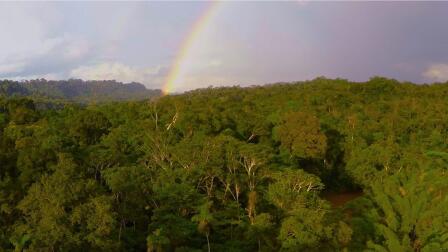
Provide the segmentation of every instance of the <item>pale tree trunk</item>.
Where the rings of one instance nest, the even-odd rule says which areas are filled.
[[[210,246],[209,238],[209,234],[207,231],[206,235],[208,250],[208,252],[210,252],[211,251]]]

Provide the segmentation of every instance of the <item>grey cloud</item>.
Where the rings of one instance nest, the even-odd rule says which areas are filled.
[[[168,68],[164,66],[148,67],[140,67],[132,66],[117,62],[101,62],[101,63],[89,65],[84,65],[74,69],[70,72],[69,77],[74,78],[79,78],[87,80],[115,80],[123,82],[140,82],[151,88],[160,88],[165,80],[168,73]]]
[[[48,39],[53,41],[51,46],[47,50],[39,51],[32,53],[28,52],[22,54],[10,55],[0,63],[0,77],[26,76],[53,73],[65,73],[71,70],[71,69],[91,60],[96,56],[96,51],[92,45],[85,40],[72,38],[69,36],[65,36],[60,38]]]

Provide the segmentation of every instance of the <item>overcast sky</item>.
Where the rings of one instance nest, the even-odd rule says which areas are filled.
[[[212,85],[247,85],[311,79],[319,76],[347,78],[351,80],[362,81],[378,75],[420,83],[448,80],[448,2],[370,2],[366,3],[256,2],[223,2],[217,7],[195,42],[199,47],[189,56],[188,63],[195,68],[181,79],[184,83],[177,91]],[[161,88],[185,40],[190,34],[195,22],[208,10],[209,4],[204,2],[158,3],[154,2],[40,3],[2,3],[0,5],[0,78],[21,79],[39,78],[56,79],[78,78],[87,79],[113,79],[125,82],[135,81],[144,83],[148,88]]]

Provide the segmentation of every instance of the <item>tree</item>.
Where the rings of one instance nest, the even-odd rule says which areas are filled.
[[[111,235],[114,231],[115,219],[112,213],[109,198],[102,196],[88,198],[88,196],[97,194],[97,189],[94,181],[82,178],[82,174],[73,160],[68,155],[60,155],[58,164],[53,174],[44,176],[36,183],[31,186],[26,197],[19,203],[18,208],[22,213],[24,217],[16,224],[14,237],[19,240],[26,235],[30,237],[29,249],[36,250],[71,250],[75,248],[80,248],[106,250],[116,248],[115,242],[111,239]]]
[[[210,235],[211,227],[212,223],[214,220],[212,213],[210,212],[211,202],[207,202],[205,203],[199,207],[198,212],[197,214],[192,217],[192,221],[199,223],[198,224],[198,231],[206,236],[207,242],[207,246],[208,252],[212,251],[211,250],[209,237]]]
[[[405,170],[388,178],[381,183],[378,182],[373,185],[370,197],[375,206],[374,213],[379,219],[375,225],[376,232],[377,236],[375,240],[369,241],[368,247],[376,251],[442,251],[448,249],[448,215],[445,210],[448,206],[447,188],[447,180],[444,172],[439,169],[426,167],[425,169],[413,169]]]
[[[73,117],[69,122],[69,131],[70,135],[74,138],[76,142],[83,146],[90,145],[98,143],[101,137],[109,132],[110,124],[109,120],[100,112],[95,111],[91,110],[86,110],[80,112]]]
[[[310,113],[302,112],[290,112],[285,114],[280,123],[277,127],[275,132],[281,144],[281,147],[285,149],[292,156],[300,158],[323,158],[326,148],[326,139],[325,134],[322,133],[320,127],[319,119]]]
[[[316,193],[324,188],[318,177],[307,173],[302,170],[287,169],[274,175],[275,182],[269,185],[268,193],[268,197],[284,214],[281,225],[278,238],[281,242],[283,250],[294,251],[314,248],[317,249],[321,241],[325,239],[331,233],[331,229],[323,224],[324,218],[328,208],[323,201],[319,200]]]

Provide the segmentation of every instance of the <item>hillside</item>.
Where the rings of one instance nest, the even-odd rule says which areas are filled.
[[[0,81],[0,95],[7,96],[22,96],[38,98],[61,99],[71,101],[84,103],[114,101],[118,101],[141,100],[159,96],[161,95],[161,90],[149,90],[143,85],[135,82],[126,84],[112,80],[96,81],[85,81],[77,79],[61,80],[56,81],[40,79],[24,81],[19,82],[7,80]]]

